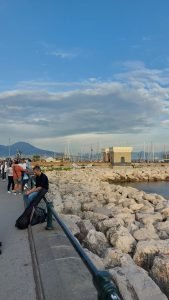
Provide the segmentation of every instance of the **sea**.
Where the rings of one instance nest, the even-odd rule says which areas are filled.
[[[130,186],[135,188],[139,190],[145,191],[147,193],[155,193],[161,195],[167,199],[169,199],[169,181],[160,181],[158,182],[145,182],[129,183],[121,184],[124,186]]]

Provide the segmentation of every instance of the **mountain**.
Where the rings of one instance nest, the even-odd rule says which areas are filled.
[[[22,157],[26,156],[27,155],[32,155],[53,156],[54,154],[54,152],[53,151],[45,150],[35,147],[32,145],[28,143],[24,142],[18,142],[14,144],[9,146],[0,145],[0,157],[4,157],[15,156],[18,151],[21,152]],[[62,153],[55,152],[55,154],[56,156],[63,155]]]

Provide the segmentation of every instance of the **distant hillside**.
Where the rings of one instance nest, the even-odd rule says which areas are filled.
[[[53,156],[54,152],[53,151],[45,150],[35,147],[32,145],[28,143],[24,142],[18,142],[14,144],[9,146],[0,145],[0,157],[8,157],[10,152],[10,156],[15,156],[18,151],[20,151],[22,156],[31,155],[40,155],[45,156],[43,155],[49,156]],[[55,151],[55,155],[62,155],[62,153],[56,152]]]

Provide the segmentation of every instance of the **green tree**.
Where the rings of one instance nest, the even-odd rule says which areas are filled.
[[[40,155],[33,155],[32,159],[34,160],[32,161],[39,161],[40,159]]]

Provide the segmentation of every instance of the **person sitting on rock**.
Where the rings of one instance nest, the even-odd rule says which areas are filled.
[[[35,177],[35,186],[29,190],[26,191],[23,198],[26,205],[27,206],[34,200],[38,193],[43,187],[44,190],[45,188],[47,192],[49,187],[48,177],[43,173],[42,172],[40,166],[38,166],[38,165],[34,167],[33,170]]]

